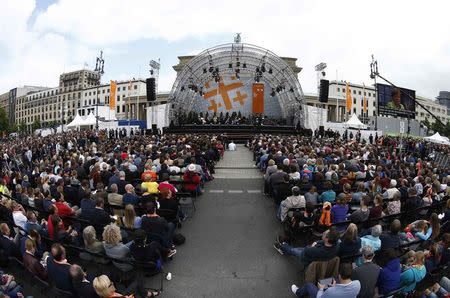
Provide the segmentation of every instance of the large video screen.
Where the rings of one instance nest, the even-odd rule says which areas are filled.
[[[413,90],[402,88],[396,88],[389,85],[381,84],[377,84],[378,104],[378,115],[389,115],[413,119],[415,118],[415,101],[412,99],[415,99],[415,91]],[[407,96],[408,93],[411,97]]]

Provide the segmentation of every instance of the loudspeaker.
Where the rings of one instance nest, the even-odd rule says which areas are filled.
[[[152,124],[152,132],[153,134],[157,134],[158,132],[157,125],[156,124]]]
[[[147,101],[156,101],[156,93],[155,78],[147,78],[146,81],[146,87]]]
[[[329,90],[329,81],[327,80],[322,79],[321,81],[320,79],[320,85],[319,98],[319,102],[327,103],[328,102]]]
[[[322,138],[324,135],[324,126],[319,126],[319,134]]]

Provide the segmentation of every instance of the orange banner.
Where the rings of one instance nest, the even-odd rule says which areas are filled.
[[[260,83],[253,83],[252,90],[253,94],[252,107],[252,112],[256,114],[263,114],[264,112],[264,84]]]
[[[346,83],[346,108],[347,112],[350,112],[352,107],[352,100],[351,93],[348,83]]]
[[[116,88],[117,84],[116,82],[111,80],[110,83],[110,96],[109,105],[111,110],[115,110],[116,106]]]

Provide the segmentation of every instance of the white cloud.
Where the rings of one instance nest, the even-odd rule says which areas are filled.
[[[232,0],[211,2],[206,0],[186,1],[181,0],[163,1],[77,0],[61,0],[49,6],[47,10],[38,15],[30,30],[26,30],[26,22],[34,7],[34,1],[9,1],[6,6],[8,22],[16,24],[14,33],[6,32],[8,39],[12,39],[21,46],[12,45],[20,52],[12,54],[14,58],[8,69],[12,72],[11,76],[0,75],[0,87],[4,87],[7,83],[36,77],[20,70],[25,65],[17,60],[22,56],[36,62],[35,71],[48,62],[50,67],[42,75],[43,81],[56,78],[63,65],[82,64],[84,57],[93,57],[92,48],[110,48],[130,42],[150,38],[161,39],[171,42],[194,38],[206,38],[229,33],[231,42],[234,32],[242,32],[243,41],[264,47],[282,56],[298,57],[298,66],[304,67],[299,79],[305,91],[315,91],[315,82],[314,64],[327,61],[329,78],[335,79],[336,68],[339,72],[339,79],[370,84],[369,73],[370,56],[374,53],[379,62],[381,72],[399,85],[418,90],[419,95],[436,96],[439,90],[450,88],[446,79],[450,77],[450,22],[447,15],[450,5],[447,1],[435,1],[428,3],[421,1],[326,1],[267,0],[249,1]],[[174,72],[165,70],[165,79],[161,79],[161,89],[169,90],[174,78]],[[197,47],[183,49],[187,55],[198,51]],[[50,46],[51,41],[55,42],[55,46]]]

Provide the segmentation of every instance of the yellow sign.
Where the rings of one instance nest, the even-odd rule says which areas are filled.
[[[225,83],[221,76],[218,83],[214,86],[212,86],[212,81],[205,84],[206,91],[203,97],[204,99],[209,101],[210,103],[208,110],[217,113],[219,108],[224,107],[227,112],[233,109],[233,103],[243,106],[247,98],[247,94],[245,92],[241,92],[240,88],[244,85],[241,81],[237,80],[235,76],[231,76],[229,82]],[[232,99],[230,96],[231,91],[235,91],[235,95]],[[219,102],[215,101],[219,99]],[[220,103],[220,99],[222,100]]]

